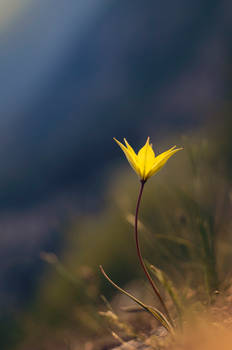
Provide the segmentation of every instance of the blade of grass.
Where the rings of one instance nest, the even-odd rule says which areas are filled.
[[[175,305],[177,311],[179,323],[179,324],[182,329],[182,314],[183,308],[178,294],[175,287],[174,287],[172,282],[163,271],[159,269],[153,265],[149,265],[151,270],[167,292],[172,300],[174,305]]]

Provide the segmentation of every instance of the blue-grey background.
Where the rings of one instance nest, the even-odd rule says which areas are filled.
[[[41,272],[40,250],[47,249],[53,251],[62,249],[61,227],[68,218],[82,212],[98,209],[101,205],[101,193],[104,176],[112,164],[119,161],[121,154],[112,142],[112,137],[126,137],[132,144],[141,145],[150,134],[158,140],[161,136],[174,130],[180,135],[187,130],[192,130],[203,124],[229,99],[231,68],[232,40],[232,3],[228,0],[193,1],[113,0],[43,0],[37,1],[23,0],[16,2],[12,0],[2,0],[0,4],[0,207],[0,303],[7,309],[20,307],[33,293],[36,278]]]

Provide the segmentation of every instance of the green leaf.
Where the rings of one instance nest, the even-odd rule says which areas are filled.
[[[105,278],[118,290],[122,293],[126,295],[136,303],[142,307],[143,309],[149,313],[155,318],[172,334],[174,333],[174,329],[173,328],[165,316],[159,310],[155,308],[145,304],[141,301],[126,291],[120,287],[114,282],[110,279],[110,278],[105,272],[102,266],[100,264],[100,269]]]

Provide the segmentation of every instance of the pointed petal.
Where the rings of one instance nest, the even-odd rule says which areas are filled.
[[[125,138],[124,137],[124,141],[127,147],[127,148],[135,158],[136,159],[137,158],[137,154],[135,153],[133,149],[129,144]]]
[[[125,137],[124,140],[124,141],[130,154],[133,159],[133,160],[136,165],[137,169],[136,171],[138,172],[137,159],[137,155],[134,150],[127,141]]]
[[[155,159],[155,155],[151,145],[150,146],[149,138],[148,136],[146,143],[140,150],[137,157],[138,163],[140,170],[142,178],[145,179],[147,174],[151,169],[154,163]]]
[[[139,168],[138,166],[135,158],[133,152],[135,153],[134,151],[132,152],[127,148],[120,142],[115,138],[114,139],[123,151],[128,161],[131,166],[135,171],[138,175],[140,175]]]
[[[155,162],[153,166],[147,175],[148,178],[152,176],[160,170],[165,164],[170,157],[176,153],[181,150],[183,150],[183,148],[174,149],[176,148],[174,147],[173,147],[167,151],[164,152],[155,158]]]

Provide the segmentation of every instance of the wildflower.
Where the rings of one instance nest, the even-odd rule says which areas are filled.
[[[175,146],[164,152],[156,156],[153,150],[152,145],[150,142],[150,138],[148,137],[145,145],[139,150],[138,154],[136,154],[132,147],[129,144],[125,138],[124,139],[125,145],[124,145],[116,139],[114,139],[124,152],[127,159],[131,166],[139,176],[141,181],[144,182],[149,178],[159,171],[165,164],[170,157],[183,148],[177,148]]]
[[[162,312],[155,308],[149,307],[129,293],[124,290],[111,280],[109,276],[105,272],[101,265],[100,269],[105,278],[117,289],[129,297],[152,315],[169,331],[173,334],[173,322],[162,296],[159,291],[148,270],[144,262],[141,252],[138,235],[138,217],[141,199],[146,181],[149,178],[160,170],[171,156],[182,149],[175,146],[164,152],[156,157],[154,152],[150,143],[150,138],[148,137],[145,145],[139,150],[137,155],[124,137],[125,146],[115,138],[114,138],[125,154],[126,157],[132,167],[139,176],[141,181],[140,191],[139,192],[134,219],[134,227],[136,248],[139,261],[142,268],[153,290],[160,302],[165,313],[165,316]]]

